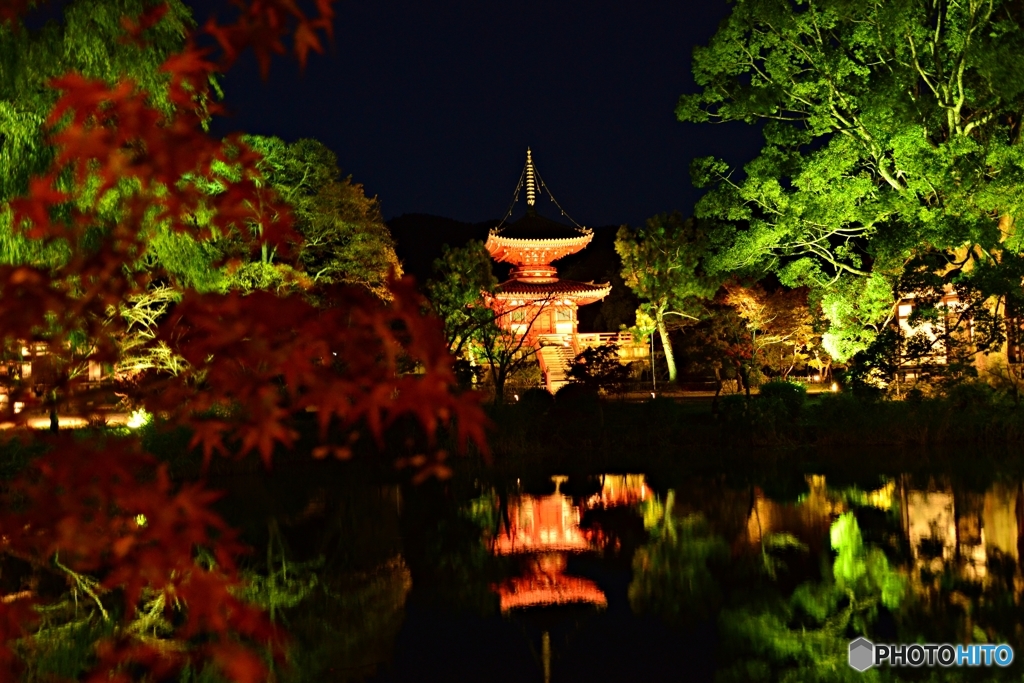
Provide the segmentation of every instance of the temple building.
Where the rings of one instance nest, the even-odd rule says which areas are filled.
[[[501,223],[490,231],[485,247],[495,261],[513,264],[510,279],[497,287],[490,301],[493,308],[502,313],[502,326],[519,334],[535,336],[544,335],[571,335],[577,332],[577,307],[601,300],[610,293],[610,285],[559,279],[553,261],[578,252],[593,240],[593,230],[582,226],[562,224],[539,215],[536,209],[536,200],[542,189],[547,190],[533,164],[531,152],[528,148],[526,163],[513,206],[521,190],[525,189],[527,209],[524,216],[511,223]]]
[[[526,163],[514,199],[505,219],[489,233],[485,246],[495,262],[512,264],[511,276],[485,297],[488,306],[497,312],[499,326],[517,336],[526,337],[525,348],[535,349],[548,389],[552,391],[564,382],[564,368],[585,346],[618,342],[618,334],[580,336],[578,329],[578,308],[604,299],[612,290],[608,283],[582,282],[560,279],[553,261],[583,250],[593,240],[593,231],[572,221],[556,202],[534,166],[531,150],[527,149]],[[539,215],[535,204],[541,192],[546,192],[561,213],[572,225],[563,224]],[[513,222],[505,223],[512,214],[521,192],[526,192],[526,214]]]

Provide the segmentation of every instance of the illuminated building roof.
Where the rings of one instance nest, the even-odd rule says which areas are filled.
[[[501,223],[490,231],[485,246],[495,261],[512,263],[516,265],[544,265],[564,256],[578,252],[593,239],[593,230],[575,224],[571,226],[554,221],[537,214],[535,206],[537,196],[542,190],[547,192],[552,201],[558,206],[533,165],[532,154],[528,147],[526,164],[513,203],[513,208],[518,199],[520,191],[525,190],[527,207],[526,215],[511,223]],[[562,215],[568,217],[559,205]],[[512,207],[506,217],[511,215]]]
[[[558,299],[571,299],[581,306],[599,300],[610,294],[611,284],[596,284],[592,282],[586,283],[569,280],[557,280],[553,282],[533,282],[517,279],[513,279],[499,285],[493,296],[498,299],[516,299],[533,300],[553,298]]]
[[[567,560],[564,553],[549,553],[538,554],[531,559],[527,573],[523,576],[510,578],[496,587],[500,600],[502,612],[511,609],[574,603],[588,603],[603,607],[607,605],[606,596],[594,582],[587,579],[565,574]]]
[[[516,243],[540,241],[545,242],[553,240],[577,243],[581,240],[583,245],[591,241],[593,234],[591,229],[565,225],[536,214],[529,212],[515,222],[492,229],[491,234],[505,242]]]

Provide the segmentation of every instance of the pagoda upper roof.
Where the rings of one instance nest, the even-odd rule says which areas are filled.
[[[580,305],[597,301],[604,298],[610,293],[611,287],[608,283],[581,282],[570,280],[558,280],[551,282],[532,282],[513,279],[500,284],[495,289],[493,296],[499,299],[507,299],[520,298],[528,300],[537,300],[552,297],[563,299],[573,299]]]
[[[528,211],[524,216],[511,223],[496,227],[490,231],[490,235],[510,240],[537,241],[560,240],[574,240],[579,239],[589,242],[592,236],[592,229],[566,225],[544,217],[533,211]]]

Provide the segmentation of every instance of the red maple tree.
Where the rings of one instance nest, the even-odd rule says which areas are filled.
[[[236,136],[218,140],[205,133],[204,122],[223,111],[209,92],[211,77],[229,67],[245,49],[253,49],[265,75],[271,56],[291,50],[301,64],[331,36],[332,0],[316,0],[316,14],[305,14],[293,0],[233,0],[237,18],[225,24],[211,20],[163,63],[173,112],[160,111],[131,79],[112,84],[70,73],[51,83],[61,94],[46,123],[55,155],[50,171],[31,180],[28,195],[11,202],[16,228],[40,243],[62,241],[72,246],[69,260],[57,267],[0,266],[0,330],[6,344],[31,338],[44,328],[52,349],[87,337],[93,359],[115,364],[126,324],[108,311],[145,290],[154,274],[127,267],[145,250],[146,226],[160,223],[200,240],[233,232],[251,236],[254,253],[266,244],[284,255],[299,241],[287,206],[259,179],[258,156]],[[409,281],[394,281],[388,304],[356,290],[339,289],[330,293],[331,307],[315,306],[301,293],[186,293],[149,343],[165,344],[189,364],[176,376],[149,375],[133,387],[131,399],[151,412],[191,429],[207,460],[218,452],[239,457],[256,449],[268,464],[275,448],[292,446],[296,438],[295,417],[315,410],[321,442],[313,455],[348,457],[348,441],[333,443],[332,436],[358,426],[378,439],[398,417],[413,414],[431,442],[440,427],[455,431],[462,446],[471,441],[485,451],[483,414],[471,395],[452,392],[455,381],[439,321],[423,314],[425,307]],[[162,595],[168,612],[174,612],[174,634],[157,645],[121,629],[96,646],[96,664],[87,681],[128,681],[147,674],[159,680],[190,666],[213,665],[230,681],[260,681],[268,675],[262,652],[281,654],[281,636],[261,610],[240,599],[236,558],[243,549],[236,534],[210,509],[216,495],[198,483],[174,484],[164,466],[129,437],[94,442],[59,433],[23,432],[21,436],[46,443],[46,451],[3,489],[0,511],[0,552],[42,568],[57,559],[71,570],[97,577],[101,589],[123,593],[123,620],[131,619],[143,596]],[[20,669],[14,642],[31,634],[43,596],[25,591],[0,597],[0,681],[16,681]],[[144,44],[146,30],[160,20],[165,9],[158,4],[140,17],[124,21],[125,39]],[[406,463],[418,467],[418,477],[445,473],[444,452],[430,449]],[[203,191],[199,180],[213,178],[216,164],[228,164],[239,171],[216,195]],[[0,21],[16,20],[37,2],[0,2]],[[197,547],[211,550],[214,563],[196,563]],[[73,395],[76,379],[65,379],[61,390]],[[411,363],[420,369],[415,375],[399,371]],[[201,34],[217,47],[198,47]],[[4,418],[16,422],[25,418],[10,412]]]

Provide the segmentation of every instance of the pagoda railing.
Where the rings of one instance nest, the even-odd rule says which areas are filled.
[[[630,346],[637,345],[630,333],[626,332],[614,332],[610,333],[583,333],[561,334],[542,334],[537,337],[539,346],[551,346],[555,345],[572,346],[577,353],[586,348],[605,345]]]
[[[565,352],[557,354],[563,358],[569,357],[564,361],[567,366],[573,358],[587,348],[609,345],[617,346],[619,357],[625,362],[648,357],[650,349],[646,343],[636,341],[630,333],[626,332],[616,333],[584,333],[562,334],[538,334],[536,342],[537,356],[548,390],[555,390],[551,379],[556,376],[560,378],[568,368],[557,368],[548,367],[550,359],[545,358],[545,354],[540,352],[542,348],[556,346],[565,348]]]

